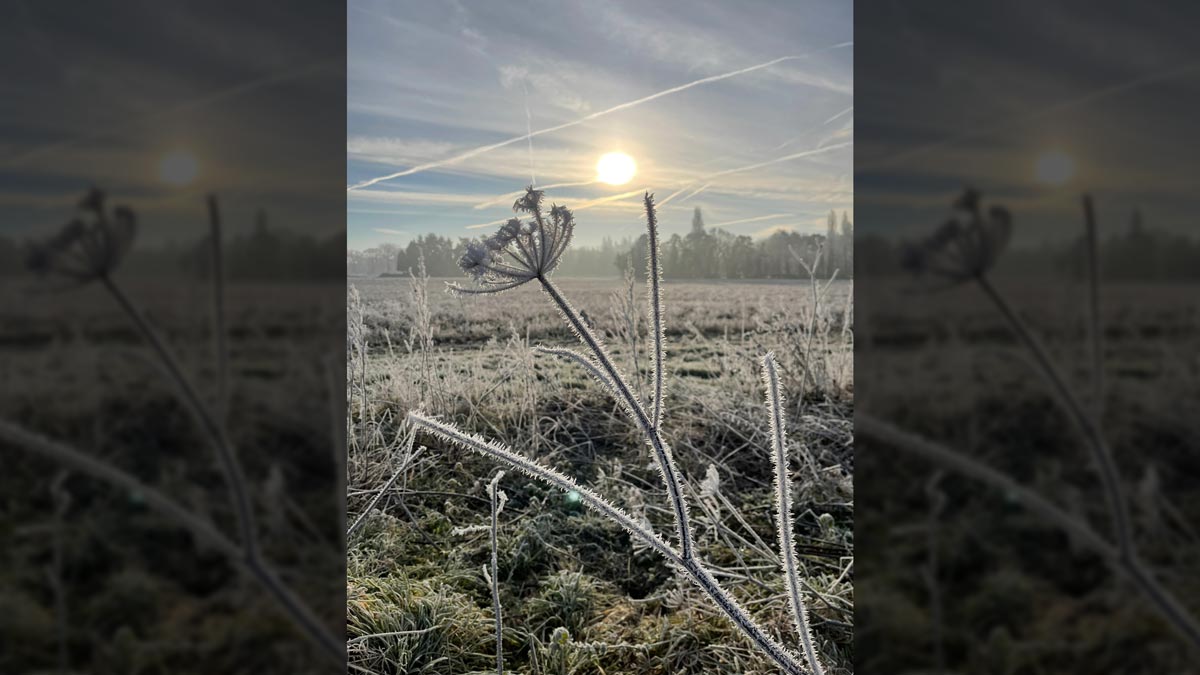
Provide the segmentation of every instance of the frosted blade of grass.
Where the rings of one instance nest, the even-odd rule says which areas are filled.
[[[651,415],[651,424],[656,430],[661,427],[664,392],[664,324],[661,297],[661,266],[656,213],[652,194],[646,193],[644,199],[648,230],[647,250],[648,312],[650,323],[651,356],[653,385]]]
[[[795,545],[791,515],[792,511],[784,413],[784,398],[780,388],[777,368],[773,354],[769,352],[762,358],[762,374],[766,395],[766,404],[770,419],[770,434],[772,442],[775,479],[777,534],[782,566],[788,588],[788,597],[794,624],[809,664],[815,675],[823,675],[824,671],[815,646],[801,590],[800,574]]]
[[[503,675],[503,636],[502,609],[499,592],[498,559],[498,517],[508,498],[503,491],[498,489],[498,484],[504,474],[502,470],[497,472],[488,487],[488,492],[491,510],[490,535],[490,557],[491,571],[489,577],[493,602],[496,642],[496,667],[497,675]]]
[[[347,541],[359,529],[384,496],[392,487],[401,475],[406,471],[413,456],[413,450],[416,434],[415,429],[410,429],[406,435],[405,446],[401,459],[400,464],[388,480],[375,494],[364,510],[360,514],[346,532]]]

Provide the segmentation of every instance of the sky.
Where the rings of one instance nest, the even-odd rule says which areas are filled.
[[[663,204],[659,219],[665,236],[690,230],[693,207],[701,207],[706,224],[757,237],[779,228],[822,233],[829,210],[853,214],[853,4],[842,0],[599,2],[592,0],[532,0],[502,3],[464,0],[348,1],[347,200],[348,248],[363,249],[386,243],[402,245],[427,231],[454,238],[483,235],[511,216],[516,193],[531,183],[546,188],[547,199],[576,210],[576,241],[584,246],[638,235],[644,227],[639,201],[643,191],[652,191]],[[637,175],[619,187],[596,182],[596,161],[608,152],[625,152],[637,163]],[[623,106],[684,85],[784,58],[796,58]],[[477,153],[473,151],[514,139],[512,143]]]
[[[73,206],[92,184],[106,190],[114,203],[129,203],[139,214],[139,240],[150,243],[191,242],[206,232],[205,194],[215,192],[221,201],[227,231],[234,234],[251,228],[261,207],[273,225],[316,236],[336,235],[343,229],[345,36],[340,27],[344,9],[339,3],[312,0],[284,3],[127,1],[119,3],[14,0],[0,5],[0,235],[20,238],[39,236],[65,223],[74,213]],[[194,178],[181,186],[166,181],[159,166],[172,155],[194,162]]]
[[[857,123],[856,150],[857,232],[907,235],[932,229],[947,216],[949,203],[968,183],[1014,212],[1014,241],[1033,245],[1076,236],[1082,231],[1081,193],[1093,193],[1102,235],[1127,230],[1133,209],[1140,208],[1147,226],[1181,232],[1197,232],[1196,203],[1200,156],[1187,139],[1194,134],[1200,95],[1200,57],[1194,28],[1200,24],[1200,3],[1058,2],[1019,0],[1003,3],[865,1],[856,7]],[[1065,157],[1075,170],[1064,182],[1037,178],[1039,161],[1062,164]]]

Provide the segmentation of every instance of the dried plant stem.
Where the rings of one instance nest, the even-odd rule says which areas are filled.
[[[807,673],[796,657],[767,634],[717,581],[698,559],[684,556],[655,533],[644,528],[620,508],[564,474],[521,455],[504,446],[462,431],[450,424],[416,413],[410,413],[408,419],[421,428],[449,442],[493,458],[562,490],[579,494],[581,502],[622,526],[630,535],[652,548],[674,565],[679,572],[699,586],[734,624],[789,675],[803,675]]]
[[[788,455],[786,445],[786,427],[784,417],[784,398],[780,388],[777,368],[773,354],[768,352],[762,359],[762,372],[769,415],[775,473],[776,511],[777,530],[781,561],[788,589],[788,599],[792,612],[794,625],[799,637],[812,672],[816,675],[823,675],[824,671],[813,638],[801,590],[801,583],[792,525],[791,484],[788,473]]]
[[[345,656],[344,644],[325,629],[309,607],[286,586],[264,562],[231,540],[208,520],[194,513],[162,492],[144,483],[131,474],[66,445],[0,419],[0,439],[16,447],[25,449],[133,494],[137,494],[150,506],[176,522],[197,538],[221,553],[233,564],[244,569],[269,591],[272,598],[283,608],[290,619],[336,663],[343,663]]]
[[[895,448],[918,455],[972,479],[991,486],[1066,533],[1077,543],[1096,553],[1114,572],[1131,580],[1152,604],[1154,608],[1183,637],[1200,649],[1200,622],[1166,589],[1160,584],[1137,556],[1125,554],[1099,534],[1087,523],[1054,504],[1036,492],[995,469],[928,439],[915,435],[860,411],[855,416],[855,432],[860,437],[873,438]]]
[[[209,215],[211,236],[213,327],[215,342],[217,393],[217,418],[222,421],[227,418],[229,407],[229,357],[228,338],[225,320],[224,270],[221,220],[216,195],[210,194],[207,199]]]
[[[664,371],[665,367],[664,344],[664,324],[661,297],[661,268],[657,220],[652,195],[647,193],[644,198],[648,227],[647,253],[648,257],[647,271],[648,285],[648,314],[651,322],[650,334],[653,386],[651,420],[652,427],[658,429],[661,425],[664,400]]]
[[[363,525],[370,514],[403,473],[408,469],[409,463],[413,456],[412,452],[415,440],[415,429],[410,429],[406,435],[405,447],[399,465],[384,485],[377,490],[368,504],[346,531],[347,541]]]
[[[207,408],[183,371],[177,359],[132,301],[110,277],[104,276],[101,280],[106,289],[111,293],[162,361],[170,378],[178,388],[185,403],[191,411],[216,453],[228,488],[232,495],[242,543],[248,556],[257,558],[259,554],[257,534],[245,478],[233,447],[224,430]]]
[[[498,484],[505,472],[501,470],[496,473],[488,488],[491,511],[490,530],[490,560],[491,570],[489,575],[493,604],[496,647],[496,669],[497,675],[503,675],[503,635],[502,608],[499,592],[498,559],[498,516],[504,505],[506,498],[504,492],[498,489]]]
[[[1104,343],[1103,324],[1100,307],[1100,262],[1098,233],[1093,203],[1091,195],[1085,194],[1082,199],[1085,218],[1085,241],[1088,263],[1088,274],[1090,337],[1094,399],[1093,404],[1095,419],[1102,419],[1104,410],[1105,394],[1103,343]]]
[[[599,339],[581,318],[578,313],[547,277],[538,276],[543,288],[558,307],[578,337],[592,353],[596,363],[612,383],[615,393],[646,438],[654,452],[668,495],[674,515],[681,553],[686,560],[693,556],[692,537],[682,485],[681,476],[670,453],[670,449],[623,377],[615,367]]]
[[[989,298],[997,307],[1017,336],[1033,355],[1039,370],[1048,382],[1068,414],[1083,435],[1097,468],[1113,523],[1114,535],[1121,554],[1126,557],[1135,557],[1135,548],[1131,529],[1128,505],[1120,484],[1119,475],[1108,444],[1096,422],[1084,409],[1083,405],[1067,385],[1064,378],[1041,343],[1002,295],[985,276],[978,276],[977,282]]]

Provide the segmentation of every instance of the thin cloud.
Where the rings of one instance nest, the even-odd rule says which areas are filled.
[[[571,207],[572,212],[577,212],[615,201],[628,198],[634,196],[642,196],[646,191],[645,187],[615,195],[608,196],[591,200],[572,206]],[[466,229],[479,229],[506,223],[510,219],[506,218],[490,222],[466,226]]]
[[[756,71],[789,61],[807,58],[808,54],[786,56],[744,68],[696,80],[602,110],[568,122],[518,136],[499,142],[479,147],[452,157],[423,164],[398,172],[366,180],[347,187],[348,191],[358,190],[385,181],[460,162],[496,149],[539,136],[576,126],[598,118],[702,85],[723,80]],[[845,42],[818,51],[824,51],[852,46],[853,42]]]
[[[489,200],[476,204],[471,208],[478,210],[501,204],[519,197],[525,194],[525,189],[508,193]],[[569,182],[538,186],[535,185],[535,189],[542,190],[548,190],[561,188],[589,186],[594,184],[598,181],[591,180],[589,181]]]
[[[853,145],[852,141],[835,144],[792,154],[766,161],[713,173],[691,182],[678,190],[660,202],[660,206],[668,203],[697,182],[708,179],[709,183],[688,195],[689,198],[703,191],[712,183],[710,179],[760,168],[791,160],[817,155]]]
[[[794,214],[785,213],[781,213],[741,219],[713,224],[708,227],[714,228],[724,227],[741,224],[757,222],[782,218],[794,217]]]

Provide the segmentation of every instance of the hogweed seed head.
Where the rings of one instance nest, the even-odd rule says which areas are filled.
[[[116,269],[130,248],[136,234],[136,214],[127,206],[118,206],[109,211],[105,210],[105,194],[94,187],[78,202],[79,215],[71,220],[57,233],[41,241],[28,244],[26,251],[26,265],[31,271],[44,276],[57,276],[79,285],[110,275]]]
[[[556,267],[570,242],[575,224],[572,212],[567,207],[552,205],[547,218],[543,211],[544,192],[528,187],[525,195],[516,201],[513,207],[515,211],[529,214],[533,219],[524,223],[518,218],[511,218],[494,234],[481,240],[471,241],[459,262],[459,267],[477,284],[477,288],[465,288],[451,283],[450,291],[460,293],[495,293],[514,288],[534,279],[547,275]]]
[[[918,277],[930,276],[940,278],[950,286],[981,278],[989,272],[1006,246],[1011,235],[1012,223],[1011,215],[1005,207],[993,206],[984,213],[981,194],[977,191],[969,188],[954,203],[954,208],[960,214],[944,223],[924,239],[906,244],[902,250],[901,266]]]

